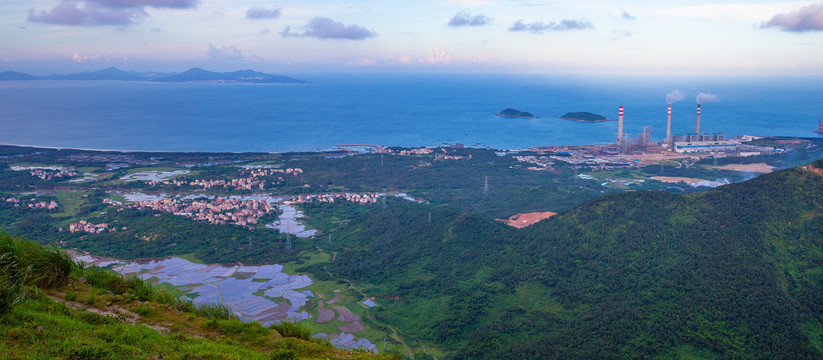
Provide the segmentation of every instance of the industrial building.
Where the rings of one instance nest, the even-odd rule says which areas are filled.
[[[671,134],[671,117],[672,111],[670,103],[667,110],[666,139],[658,144],[651,141],[650,134],[646,132],[645,126],[643,133],[639,134],[636,142],[632,143],[627,134],[623,134],[623,127],[624,111],[623,106],[619,106],[618,127],[618,137],[617,141],[618,151],[621,153],[631,152],[633,147],[641,148],[646,152],[658,152],[665,148],[671,151],[681,153],[710,152],[722,152],[737,151],[740,144],[738,140],[727,139],[724,133],[703,133],[700,131],[701,111],[701,105],[697,104],[696,125],[695,133],[681,134]]]

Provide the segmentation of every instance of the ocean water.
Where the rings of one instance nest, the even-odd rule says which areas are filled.
[[[701,130],[731,135],[779,135],[812,137],[823,114],[823,78],[777,77],[734,78],[647,78],[502,75],[360,74],[307,74],[297,77],[313,83],[302,85],[187,84],[73,81],[0,82],[0,143],[75,148],[160,151],[261,152],[315,151],[333,148],[335,144],[378,144],[386,146],[432,146],[446,143],[503,149],[521,149],[531,146],[609,143],[616,138],[617,122],[583,123],[555,118],[569,111],[588,111],[616,119],[618,106],[625,106],[625,133],[636,134],[649,125],[653,139],[660,140],[665,136],[667,93],[678,88],[687,98],[673,104],[673,133],[694,132],[697,92],[716,94],[719,101],[703,104]],[[535,114],[539,119],[499,118],[493,114],[510,107]]]

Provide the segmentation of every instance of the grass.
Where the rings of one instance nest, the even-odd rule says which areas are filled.
[[[325,252],[307,252],[300,253],[300,256],[297,261],[290,261],[283,264],[283,271],[287,273],[292,274],[298,273],[297,269],[303,267],[310,266],[319,263],[326,263],[330,261],[330,255]]]
[[[60,212],[49,214],[53,217],[73,217],[77,215],[80,208],[84,201],[83,196],[86,193],[79,191],[64,192],[58,191],[53,195],[57,198],[57,202],[60,204]]]
[[[175,256],[189,261],[193,263],[200,264],[204,264],[204,262],[196,257],[196,254],[192,253],[186,253],[188,254],[176,255]]]
[[[328,342],[310,338],[311,331],[305,325],[285,323],[271,329],[254,322],[244,322],[237,319],[227,307],[217,304],[195,306],[172,289],[156,288],[134,276],[125,276],[105,269],[75,265],[64,251],[51,247],[44,247],[28,241],[14,238],[0,231],[0,300],[8,291],[5,310],[0,316],[0,358],[17,359],[63,358],[68,359],[119,359],[123,358],[208,359],[338,359],[395,358],[334,349]]]
[[[74,267],[72,260],[64,251],[56,248],[43,246],[22,239],[14,238],[0,229],[0,316],[8,313],[13,306],[25,299],[27,290],[25,286],[31,286],[43,288],[52,288],[62,286],[68,281],[70,273]]]

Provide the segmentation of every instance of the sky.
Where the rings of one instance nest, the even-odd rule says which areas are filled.
[[[0,70],[26,71],[38,75],[94,70],[112,66],[131,71],[179,72],[195,66],[221,72],[247,68],[278,73],[327,72],[399,72],[678,75],[823,75],[823,1],[693,0],[689,1],[503,0],[363,0],[359,1],[315,0],[290,1],[244,0],[3,0],[0,4]]]

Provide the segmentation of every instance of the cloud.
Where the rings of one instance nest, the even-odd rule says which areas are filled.
[[[717,101],[718,100],[716,95],[701,92],[697,95],[696,100],[697,104],[701,104],[711,102]]]
[[[322,17],[316,17],[305,26],[306,30],[302,33],[292,33],[289,25],[281,32],[281,36],[286,37],[313,37],[323,39],[363,40],[377,36],[376,32],[367,29],[358,25],[346,25],[328,18]]]
[[[612,34],[613,38],[608,39],[613,41],[625,37],[630,37],[633,35],[632,34],[629,30],[623,29],[612,30]]]
[[[490,23],[492,19],[484,15],[478,15],[472,16],[469,12],[465,11],[461,11],[454,16],[448,23],[447,25],[452,27],[473,26],[482,26]]]
[[[256,7],[254,8],[249,8],[246,13],[246,19],[273,19],[278,18],[281,14],[281,9],[279,8],[268,9]]]
[[[636,20],[636,17],[632,15],[630,15],[626,10],[622,11],[621,17],[626,20]]]
[[[73,2],[64,2],[48,11],[38,11],[31,9],[28,16],[27,21],[31,22],[72,26],[95,26],[118,25],[123,26],[135,24],[149,15],[141,8],[114,9],[102,7],[94,3],[85,3],[83,7],[78,7],[78,4]]]
[[[84,0],[87,2],[93,2],[108,8],[141,8],[145,7],[164,8],[170,8],[179,9],[192,8],[196,6],[199,0]]]
[[[823,31],[823,3],[820,3],[804,7],[796,11],[774,15],[768,22],[761,24],[761,28],[776,27],[780,28],[784,31],[795,32]]]
[[[228,46],[224,46],[219,48],[209,43],[208,47],[207,54],[210,58],[218,60],[222,60],[241,59],[245,58],[241,51],[233,45]]]
[[[162,8],[172,8],[177,9],[192,8],[197,5],[198,0],[82,0],[78,1],[64,0],[48,11],[29,10],[27,21],[31,22],[72,26],[128,26],[139,22],[148,16],[145,7]]]
[[[267,28],[264,28],[260,30],[259,34],[261,34],[262,35],[271,33],[271,30]]]
[[[580,20],[573,20],[565,19],[558,23],[553,22],[546,24],[539,22],[535,22],[528,24],[523,23],[520,19],[512,25],[509,31],[518,32],[529,32],[539,34],[548,31],[564,31],[590,29],[595,27],[592,24],[586,21]]]
[[[91,61],[108,61],[110,57],[104,55],[96,54],[91,56],[85,55],[87,56],[82,56],[75,52],[72,56],[71,60],[78,63],[82,62]]]
[[[453,59],[449,53],[435,45],[429,53],[422,57],[416,60],[418,64],[431,65],[443,65],[450,64]]]

